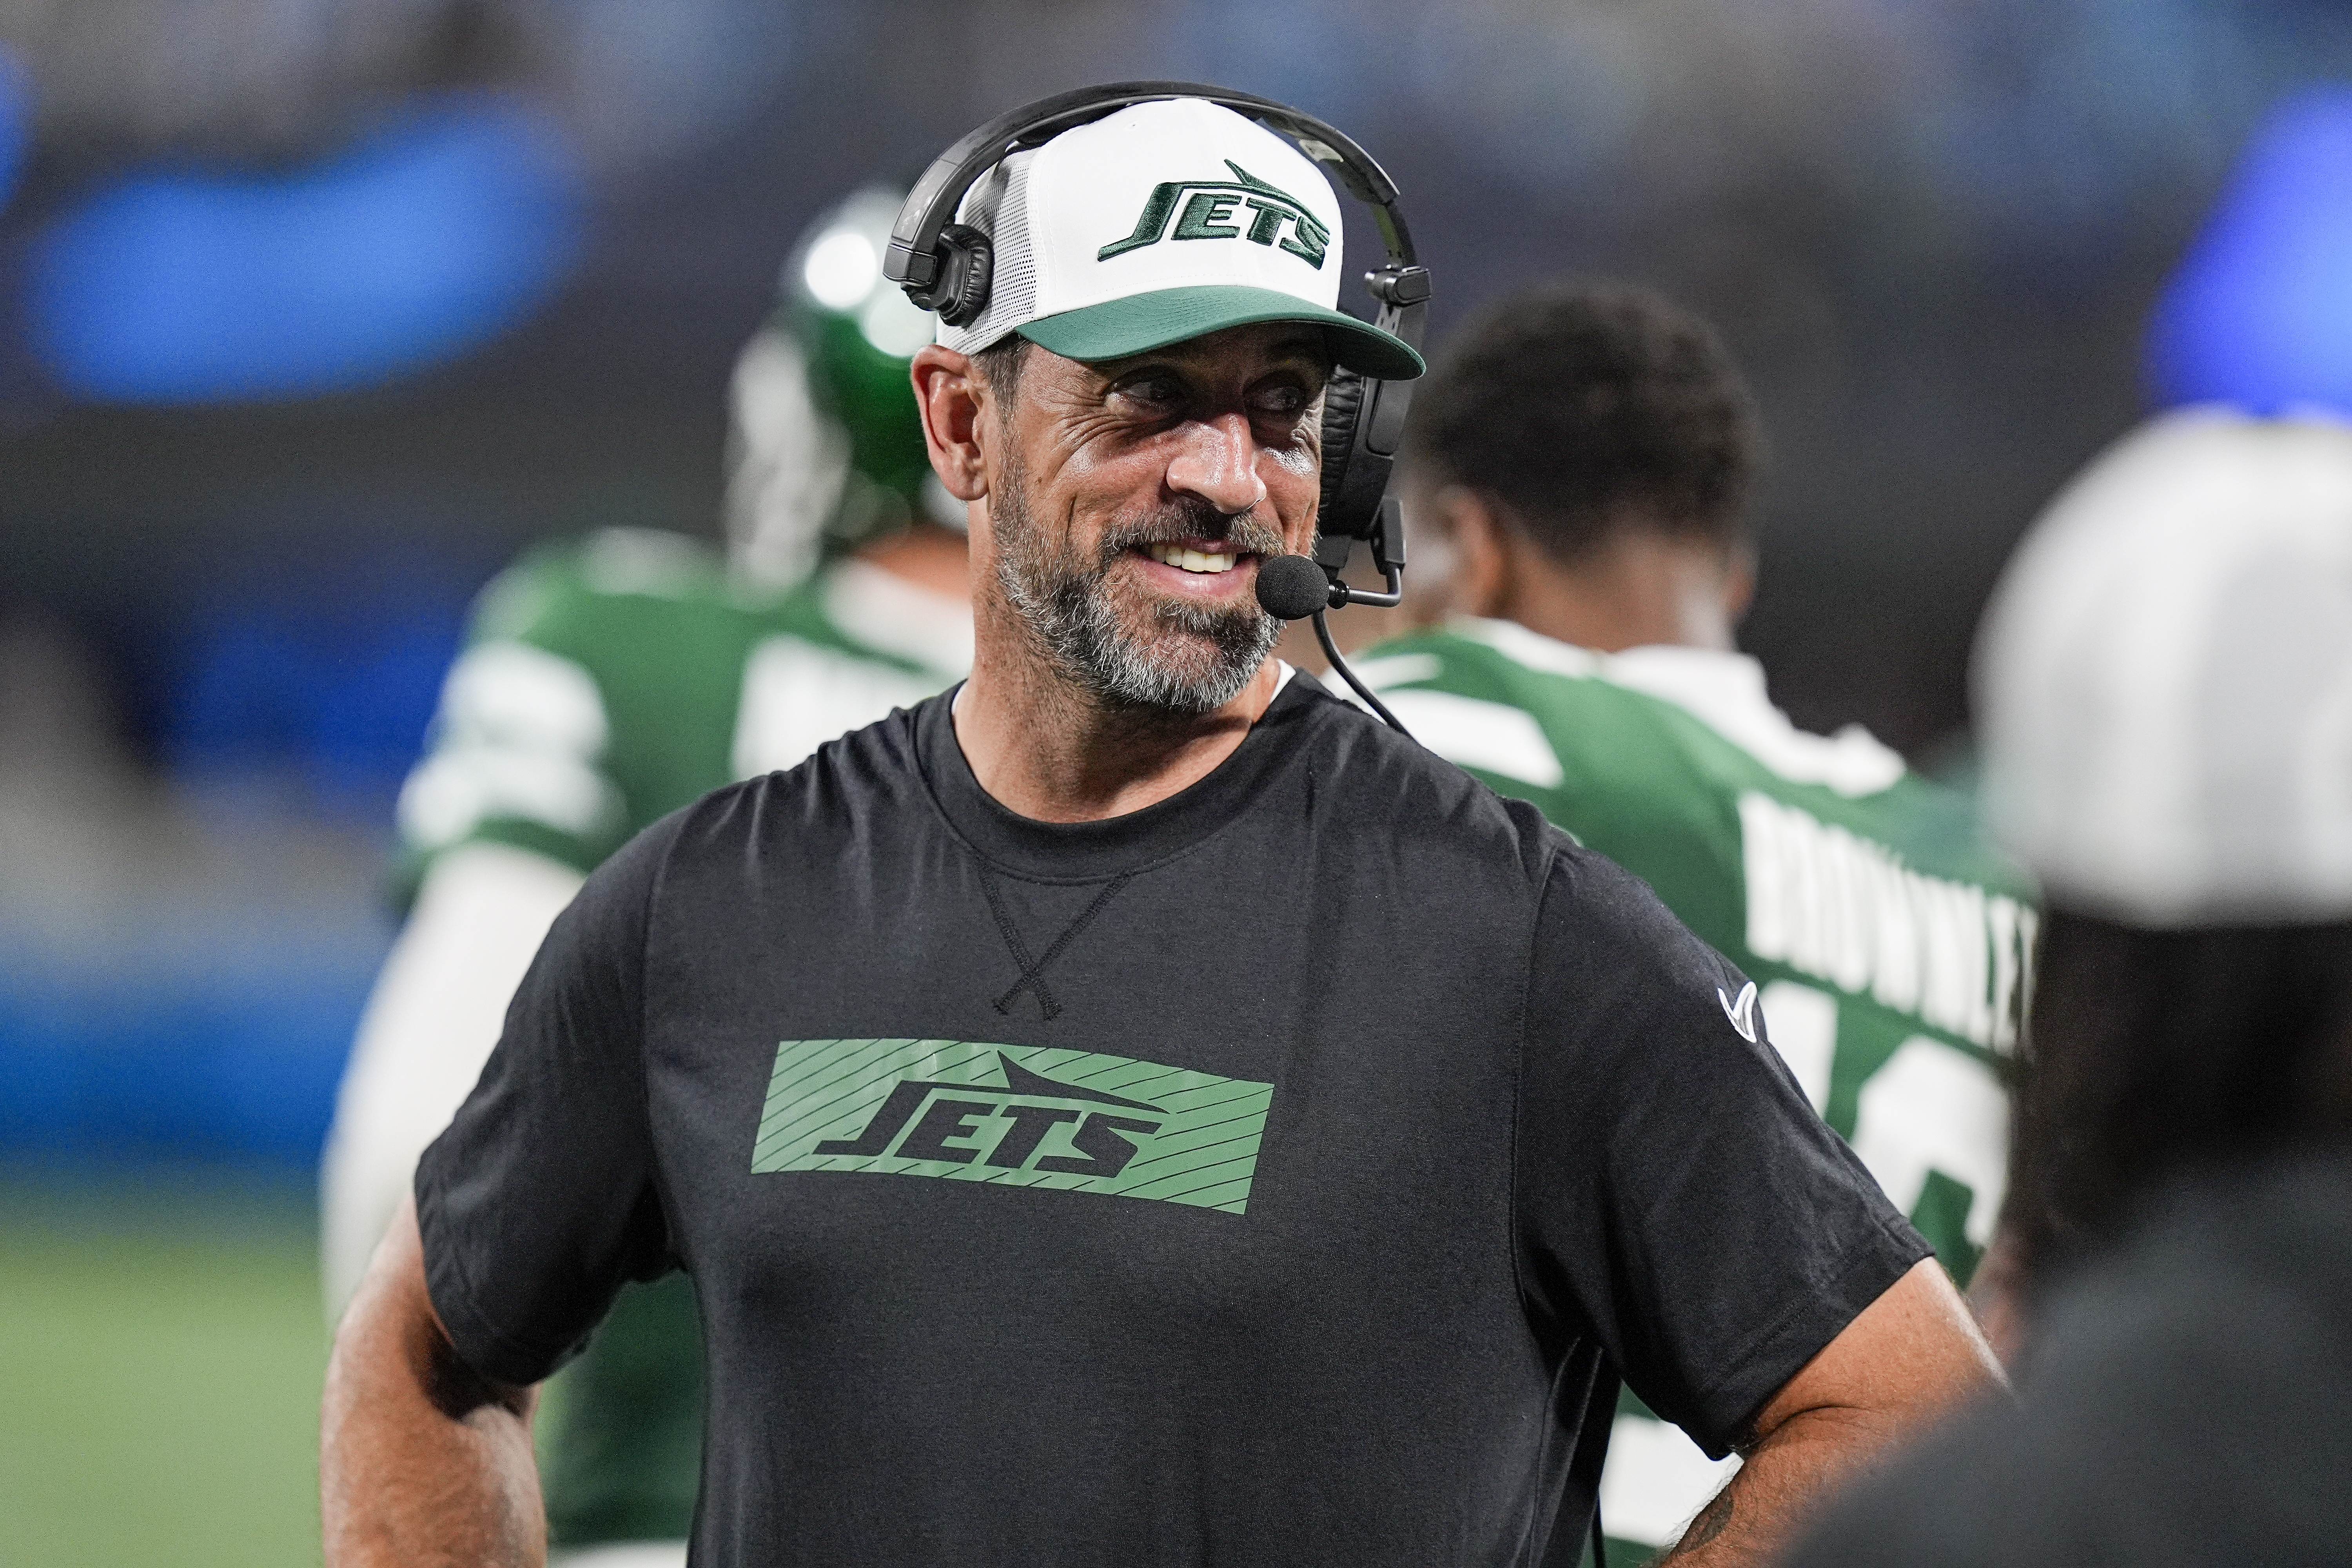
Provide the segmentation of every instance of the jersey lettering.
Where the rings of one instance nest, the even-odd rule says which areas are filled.
[[[1882,846],[1753,790],[1738,797],[1746,887],[1746,943],[1759,959],[1780,963],[1855,994],[1868,994],[1885,1005],[1986,1048],[2006,1051],[2015,1044],[2033,926],[2032,913],[2015,900],[1980,887],[1919,873]]]

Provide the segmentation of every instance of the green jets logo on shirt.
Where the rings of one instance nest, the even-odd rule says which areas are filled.
[[[780,1042],[751,1162],[754,1173],[793,1172],[886,1173],[1093,1193],[1245,1213],[1273,1087],[1127,1058],[1067,1049],[949,1040],[821,1039]]]
[[[1130,235],[1102,247],[1097,258],[1102,261],[1169,239],[1190,240],[1243,237],[1265,247],[1277,245],[1319,270],[1328,253],[1330,233],[1298,199],[1225,160],[1238,182],[1200,181],[1162,182],[1152,189]],[[1170,216],[1177,213],[1181,199],[1181,212],[1170,233]],[[1250,214],[1244,230],[1238,208]]]

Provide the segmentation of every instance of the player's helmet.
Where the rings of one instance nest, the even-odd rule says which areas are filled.
[[[825,558],[921,520],[961,529],[964,512],[930,471],[908,376],[911,355],[932,337],[933,321],[882,277],[881,262],[904,192],[868,186],[813,223],[782,268],[776,308],[740,356],[732,377],[726,511],[736,570],[765,586],[787,587],[803,579]]]

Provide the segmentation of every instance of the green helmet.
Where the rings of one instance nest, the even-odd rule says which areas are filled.
[[[881,261],[904,192],[867,186],[812,224],[782,268],[776,307],[737,360],[731,388],[727,513],[737,570],[764,585],[780,588],[796,584],[829,557],[922,520],[961,530],[965,512],[932,474],[908,374],[911,357],[933,335],[933,319],[881,276]]]

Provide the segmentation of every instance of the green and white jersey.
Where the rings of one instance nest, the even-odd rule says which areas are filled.
[[[412,889],[434,856],[462,844],[493,842],[543,854],[585,874],[643,827],[727,783],[797,764],[825,742],[940,691],[969,672],[972,638],[969,609],[851,558],[783,595],[748,592],[730,580],[716,552],[678,534],[611,530],[528,554],[483,590],[468,643],[446,680],[430,750],[404,788],[399,813],[405,875]],[[691,1282],[679,1274],[625,1290],[586,1353],[560,1377],[539,1430],[551,1533],[560,1547],[687,1538],[695,1505],[701,1448],[702,1352]]]
[[[1898,756],[1855,726],[1826,738],[1798,730],[1768,700],[1761,668],[1744,656],[1664,646],[1600,656],[1504,622],[1466,620],[1375,648],[1356,668],[1421,742],[1503,793],[1538,805],[1552,821],[1644,879],[1683,921],[1754,979],[1754,998],[1724,998],[1728,1010],[1760,1005],[1771,1039],[1809,1096],[1965,1285],[1991,1234],[2005,1185],[2008,1117],[2001,1060],[2015,1044],[2028,994],[2036,916],[2028,883],[1983,843],[1967,801],[1908,772]],[[1603,1487],[1603,1518],[1630,1562],[1675,1533],[1725,1476],[1677,1431],[1654,1421],[1629,1394],[1622,1405]]]
[[[732,584],[714,552],[680,535],[614,529],[530,553],[490,583],[478,601],[470,642],[446,678],[430,752],[404,787],[398,815],[404,849],[419,860],[462,842],[496,841],[543,854],[586,873],[643,827],[716,787],[799,763],[826,741],[939,692],[969,671],[972,640],[968,609],[851,558],[782,596],[748,592]]]

